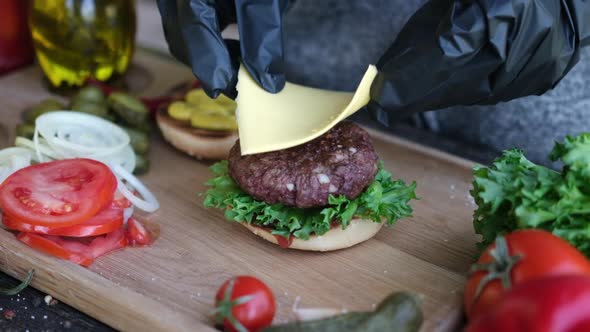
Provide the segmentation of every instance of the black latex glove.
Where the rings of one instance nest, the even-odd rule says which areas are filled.
[[[412,113],[458,105],[493,104],[529,95],[539,95],[552,88],[566,75],[579,59],[579,48],[590,42],[590,0],[431,0],[410,19],[395,41],[378,62],[379,73],[371,88],[372,100],[368,107],[380,122],[387,125]]]
[[[206,93],[214,98],[222,93],[235,99],[239,59],[259,85],[269,92],[278,92],[284,87],[285,81],[283,70],[282,17],[289,2],[285,0],[157,0],[158,6],[162,19],[165,36],[172,54],[178,59],[191,67],[194,74],[201,82]],[[221,36],[221,32],[229,23],[237,23],[240,36],[239,47],[237,41],[225,41]]]

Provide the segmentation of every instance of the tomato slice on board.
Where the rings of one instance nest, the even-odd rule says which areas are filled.
[[[121,192],[117,190],[114,195],[114,197],[111,205],[122,209],[128,208],[132,206],[132,204]]]
[[[101,211],[96,215],[84,222],[76,225],[57,228],[53,227],[34,225],[23,222],[5,213],[2,218],[2,223],[9,229],[40,234],[73,237],[85,237],[101,235],[112,232],[118,229],[123,225],[124,219],[122,209],[110,206]]]
[[[153,240],[153,237],[149,230],[140,222],[133,218],[129,218],[127,225],[127,234],[130,245],[139,245],[139,246],[152,244]]]
[[[112,200],[117,184],[116,178],[110,169],[103,163],[88,159],[65,159],[45,163],[41,163],[24,168],[14,173],[5,180],[0,187],[0,206],[4,212],[20,221],[34,225],[38,225],[54,227],[63,227],[78,224],[95,215]]]
[[[118,249],[123,248],[127,245],[127,240],[124,228],[119,229],[103,236],[94,237],[88,244],[88,238],[81,239],[71,238],[66,238],[55,236],[22,232],[17,235],[17,239],[31,247],[53,256],[71,261],[77,264],[87,267],[91,265],[95,259],[107,253]]]
[[[94,259],[89,250],[84,250],[83,246],[80,242],[78,248],[71,246],[64,246],[64,240],[55,236],[42,235],[31,233],[22,232],[18,234],[17,239],[31,247],[48,254],[56,257],[71,261],[82,266],[90,266]]]
[[[95,259],[109,252],[126,247],[128,243],[125,230],[121,228],[117,230],[104,236],[100,236],[93,239],[89,246],[91,250],[92,254]]]

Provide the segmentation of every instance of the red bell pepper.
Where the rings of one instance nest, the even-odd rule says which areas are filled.
[[[507,292],[497,306],[488,312],[477,316],[467,327],[465,332],[523,332],[527,331],[542,332],[590,332],[590,277],[568,275],[543,278],[529,281],[515,286]]]

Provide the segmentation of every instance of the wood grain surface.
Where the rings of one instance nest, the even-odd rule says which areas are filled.
[[[260,240],[244,228],[223,218],[222,212],[203,208],[199,193],[205,190],[203,184],[210,176],[207,163],[197,161],[171,148],[155,133],[151,152],[152,168],[142,179],[162,203],[159,211],[141,217],[160,226],[161,234],[156,243],[149,248],[129,248],[100,258],[88,269],[44,255],[19,243],[10,232],[0,230],[0,269],[17,278],[23,278],[29,268],[35,268],[37,273],[32,285],[121,331],[184,331],[207,330],[211,324],[209,318],[214,295],[219,285],[226,279],[239,274],[253,274],[267,282],[277,296],[278,310],[276,324],[293,319],[292,306],[298,296],[302,307],[332,307],[353,310],[369,310],[389,293],[400,290],[422,294],[425,319],[423,331],[452,331],[460,319],[460,298],[466,271],[474,256],[476,239],[471,224],[473,204],[469,196],[472,163],[371,130],[377,151],[394,175],[408,181],[417,180],[420,199],[414,203],[415,215],[383,230],[373,239],[350,249],[328,253],[315,253],[286,250]],[[3,105],[0,111],[0,143],[2,147],[10,145],[14,138],[14,125],[20,121],[18,111],[49,95],[40,80],[41,72],[34,67],[0,79],[0,96]],[[140,51],[134,61],[135,79],[147,95],[159,94],[176,84],[192,78],[189,69]]]

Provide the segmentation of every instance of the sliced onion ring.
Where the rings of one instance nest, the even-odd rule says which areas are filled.
[[[116,164],[110,164],[113,171],[118,177],[118,190],[134,205],[138,208],[147,212],[153,212],[159,209],[159,203],[155,197],[142,182],[120,165]],[[136,196],[122,181],[123,179],[128,183],[140,194],[142,198]]]
[[[10,148],[5,148],[1,150],[0,151],[0,164],[10,163],[12,157],[15,156],[22,156],[26,158],[31,159],[32,155],[30,150],[26,148],[20,147],[8,147]]]
[[[30,150],[20,147],[11,147],[0,150],[0,184],[8,177],[13,173],[21,169],[30,165],[31,163],[32,154]]]
[[[43,158],[43,155],[49,158],[54,159],[59,159],[59,157],[53,150],[53,149],[46,144],[43,139],[39,138],[37,144],[29,139],[22,137],[16,137],[15,144],[17,147],[26,148],[36,153],[32,156],[35,161],[42,162],[38,159],[40,154]]]
[[[123,213],[124,217],[124,224],[127,224],[128,221],[132,216],[134,212],[134,207],[133,205],[129,207],[124,209]]]
[[[98,158],[118,154],[130,143],[130,139],[127,133],[120,127],[108,121],[97,116],[78,112],[64,111],[57,111],[43,114],[36,119],[35,124],[36,128],[46,141],[51,146],[56,150],[63,152],[64,156],[70,158],[77,157]]]

